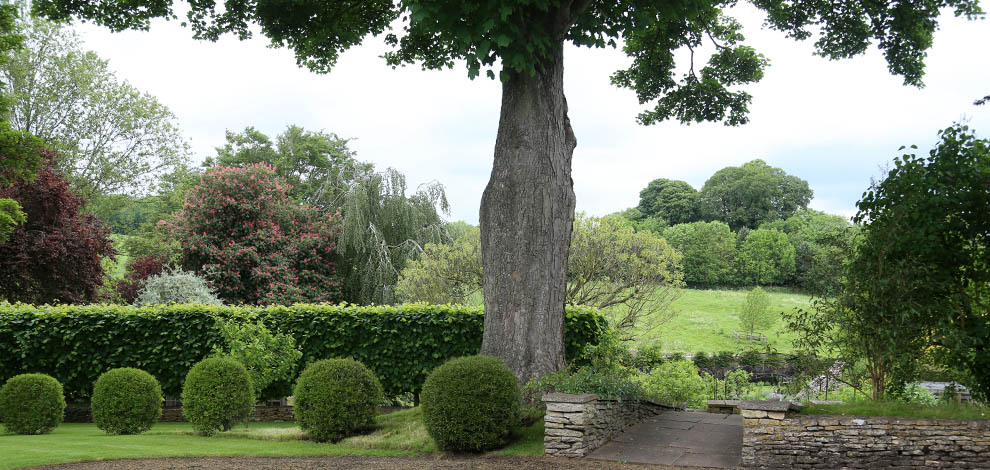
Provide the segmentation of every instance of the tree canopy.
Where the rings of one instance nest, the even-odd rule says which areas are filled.
[[[640,193],[640,202],[637,208],[645,217],[658,217],[673,225],[694,222],[699,220],[699,192],[689,184],[683,181],[660,178],[652,181]]]
[[[299,126],[290,125],[272,141],[268,136],[252,127],[247,127],[242,133],[226,132],[226,145],[217,148],[217,157],[209,157],[204,161],[203,166],[241,166],[264,162],[275,167],[278,175],[290,185],[289,195],[298,201],[315,206],[327,212],[339,210],[343,205],[344,196],[354,181],[372,172],[373,167],[370,163],[360,162],[354,158],[354,152],[347,147],[348,140],[331,133],[308,131]]]
[[[171,112],[150,94],[142,93],[125,81],[118,81],[106,62],[91,51],[83,50],[80,38],[68,26],[29,16],[16,23],[26,37],[24,46],[0,64],[0,79],[5,87],[4,93],[10,98],[10,121],[13,128],[36,135],[59,153],[59,168],[69,177],[77,191],[88,200],[110,193],[144,193],[151,189],[159,176],[187,159],[187,148]]]
[[[726,167],[713,174],[705,183],[700,193],[703,216],[708,220],[719,220],[725,222],[735,231],[743,227],[755,229],[765,222],[788,218],[798,210],[806,208],[813,196],[813,192],[806,181],[786,173],[781,169],[769,166],[762,160],[757,159],[746,163],[739,167]]]

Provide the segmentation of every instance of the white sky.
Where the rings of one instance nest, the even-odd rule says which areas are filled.
[[[990,94],[990,21],[967,21],[944,15],[928,58],[924,90],[902,85],[902,79],[888,74],[884,58],[875,50],[855,59],[833,62],[812,55],[812,41],[796,42],[761,26],[762,16],[752,10],[739,7],[736,16],[746,27],[747,42],[772,61],[761,83],[745,88],[753,95],[749,124],[736,128],[710,123],[686,126],[673,122],[647,127],[636,125],[635,116],[642,109],[632,92],[609,85],[609,75],[629,62],[620,50],[568,48],[565,53],[565,90],[578,143],[572,169],[578,210],[600,216],[638,204],[638,192],[654,178],[683,179],[699,189],[717,169],[759,158],[809,182],[815,193],[813,208],[851,216],[856,202],[880,167],[899,155],[898,147],[915,143],[923,153],[938,141],[936,131],[964,118],[983,137],[990,135],[990,105],[972,106],[974,99]],[[373,162],[378,168],[395,167],[407,176],[411,188],[434,179],[445,185],[452,208],[451,219],[477,223],[481,195],[490,175],[500,102],[500,83],[482,78],[470,81],[462,64],[449,71],[422,71],[416,66],[391,70],[379,57],[386,49],[380,38],[368,38],[365,45],[344,53],[331,75],[318,75],[296,66],[291,50],[269,48],[264,37],[242,42],[230,36],[216,43],[195,40],[176,22],[156,22],[149,32],[112,33],[94,25],[77,26],[86,45],[108,61],[119,77],[152,94],[175,113],[198,162],[224,143],[224,132],[254,126],[274,139],[289,123],[354,139],[350,145],[359,159]]]

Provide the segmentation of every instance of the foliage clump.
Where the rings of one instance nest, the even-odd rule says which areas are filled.
[[[298,379],[294,392],[296,421],[312,440],[319,442],[336,441],[354,433],[373,427],[377,408],[383,397],[382,387],[373,373],[361,363],[350,359],[328,359],[315,362],[306,367]]]
[[[291,335],[279,333],[273,334],[264,324],[253,315],[242,321],[217,319],[217,327],[223,339],[222,345],[214,346],[213,353],[230,357],[244,365],[250,375],[256,400],[263,398],[265,389],[274,381],[291,381],[298,362],[302,356],[302,352],[296,347],[296,341]]]
[[[451,451],[481,452],[503,446],[520,425],[521,409],[521,393],[516,377],[500,359],[484,356],[469,356],[451,360],[437,368],[428,376],[423,386],[421,397],[426,428],[441,449]]]
[[[676,406],[693,407],[704,407],[706,398],[705,393],[706,389],[704,380],[699,373],[698,367],[691,361],[681,360],[683,361],[669,361],[661,364],[649,373],[639,376],[638,379],[643,388],[645,396],[654,401]]]
[[[132,368],[116,368],[103,373],[95,383],[91,403],[93,420],[98,428],[110,434],[136,434],[148,431],[161,417],[163,397],[159,383],[153,376],[143,370]]]
[[[130,304],[137,302],[138,297],[145,285],[147,278],[160,274],[167,269],[167,262],[162,256],[153,255],[145,255],[132,260],[126,267],[126,271],[123,278],[117,281],[114,287],[121,301]]]
[[[0,418],[7,432],[19,434],[45,434],[51,432],[62,422],[66,405],[61,384],[54,378],[47,374],[20,374],[11,378],[0,388]]]
[[[183,267],[201,274],[217,292],[217,296],[227,303],[260,305],[329,302],[338,299],[340,282],[335,271],[335,251],[339,229],[336,217],[322,214],[311,206],[294,204],[288,196],[289,187],[276,173],[274,168],[265,164],[253,164],[245,167],[213,167],[203,174],[201,182],[188,192],[184,208],[167,221],[165,228],[170,235],[181,242]]]
[[[12,302],[16,301],[33,304],[86,303],[96,301],[99,287],[103,284],[104,268],[100,259],[117,254],[108,236],[110,231],[95,215],[82,213],[84,200],[73,193],[67,180],[55,167],[55,153],[45,151],[44,156],[47,160],[31,182],[20,180],[8,188],[0,186],[0,197],[17,200],[27,219],[12,231],[6,243],[0,244],[0,297]]]
[[[204,279],[193,273],[176,268],[169,271],[165,271],[147,278],[135,301],[135,305],[157,305],[179,303],[197,303],[209,305],[221,305],[222,303],[214,294]]]
[[[251,412],[254,404],[254,393],[249,374],[242,364],[233,359],[225,357],[211,357],[198,363],[188,372],[182,392],[182,413],[198,433],[207,436],[231,429],[234,424],[247,418]]]

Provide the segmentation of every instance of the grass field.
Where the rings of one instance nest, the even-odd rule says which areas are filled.
[[[378,416],[378,430],[370,434],[348,438],[334,444],[299,440],[300,431],[294,423],[252,423],[247,431],[240,427],[213,437],[195,436],[189,423],[158,423],[148,432],[139,435],[117,436],[107,435],[90,423],[64,423],[49,435],[28,436],[0,433],[0,469],[83,461],[135,458],[214,456],[334,456],[343,455],[410,456],[439,453],[434,442],[425,431],[419,408]],[[502,455],[543,455],[543,426],[542,421],[522,430],[518,440],[507,447],[492,453]]]
[[[114,246],[119,252],[113,259],[105,258],[103,261],[104,267],[111,279],[122,279],[125,273],[125,268],[130,258],[127,252],[123,248],[123,242],[130,235],[111,234],[110,238]]]
[[[768,338],[768,343],[745,341],[733,338],[733,331],[741,330],[738,314],[749,290],[710,290],[684,289],[680,298],[673,303],[672,307],[678,314],[671,322],[663,326],[656,332],[659,336],[647,335],[634,342],[634,348],[643,348],[658,344],[667,352],[695,353],[699,352],[740,351],[754,348],[765,349],[767,344],[779,352],[785,353],[794,350],[791,342],[795,335],[787,331],[780,320],[768,331],[763,332]],[[796,308],[810,308],[810,299],[808,295],[788,290],[769,288],[772,312],[792,311]]]

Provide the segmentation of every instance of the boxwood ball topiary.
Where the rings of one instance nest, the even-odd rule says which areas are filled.
[[[254,404],[252,383],[246,369],[240,362],[228,357],[211,357],[197,363],[187,374],[182,393],[182,414],[193,426],[198,433],[209,436],[219,431],[228,431],[235,423],[245,420],[251,412]]]
[[[43,374],[22,374],[10,378],[0,389],[0,417],[7,432],[19,434],[45,434],[50,432],[62,422],[66,405],[61,384],[53,377]]]
[[[383,398],[383,391],[379,381],[369,369],[360,362],[349,359],[330,359],[317,361],[308,365],[298,379],[294,391],[294,412],[297,422],[302,430],[308,433],[310,439],[319,442],[336,441],[355,433],[373,427],[377,408]]]
[[[149,430],[158,420],[162,413],[163,396],[159,383],[152,375],[142,370],[133,368],[116,368],[101,374],[95,383],[91,403],[93,420],[98,428],[110,434],[136,434]]]
[[[427,431],[442,450],[479,452],[504,446],[520,424],[521,402],[520,389],[515,376],[500,359],[484,356],[470,356],[453,359],[438,367],[427,377],[421,392],[421,402]]]

